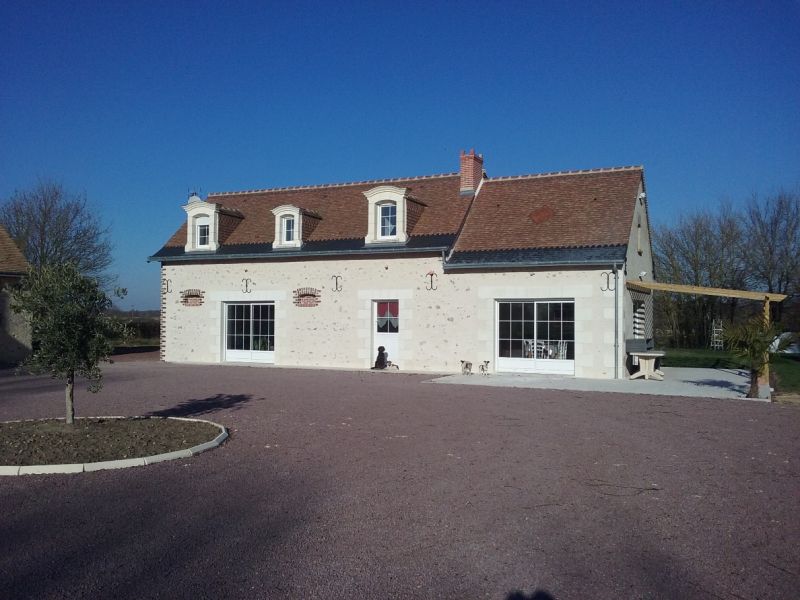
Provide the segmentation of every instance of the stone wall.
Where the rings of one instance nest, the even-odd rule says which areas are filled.
[[[441,256],[422,256],[414,258],[350,258],[346,260],[320,260],[164,265],[163,280],[169,280],[169,288],[162,282],[163,306],[162,331],[164,360],[178,362],[218,363],[224,360],[223,325],[224,302],[275,302],[275,364],[289,366],[369,368],[375,358],[373,300],[398,300],[400,315],[399,350],[393,360],[404,370],[459,372],[461,359],[477,364],[487,359],[494,371],[496,336],[496,299],[575,299],[576,323],[575,376],[614,378],[614,292],[606,287],[605,269],[583,270],[443,273]],[[617,296],[619,315],[619,366],[624,365],[623,323],[632,317],[622,314],[624,293]],[[202,293],[203,303],[186,304],[180,294],[187,289]],[[311,298],[303,289],[315,289],[314,301],[297,302],[298,297]],[[620,289],[624,289],[624,276],[620,276]]]

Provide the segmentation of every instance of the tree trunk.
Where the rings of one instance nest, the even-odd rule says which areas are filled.
[[[750,376],[750,388],[747,395],[748,398],[759,398],[759,371],[751,369]]]
[[[66,424],[71,425],[74,423],[74,397],[73,393],[74,387],[74,371],[70,371],[67,378],[65,397],[66,405]]]

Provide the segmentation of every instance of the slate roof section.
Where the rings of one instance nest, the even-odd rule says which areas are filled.
[[[485,181],[469,213],[455,247],[455,252],[541,248],[585,247],[619,245],[628,245],[637,194],[644,175],[642,167],[622,167],[614,169],[547,174],[514,178],[489,179]]]
[[[22,252],[5,229],[0,224],[0,274],[7,275],[16,275],[21,276],[27,272],[29,265]]]
[[[413,254],[423,252],[439,252],[449,249],[455,241],[455,235],[414,236],[408,239],[406,244],[391,244],[365,245],[363,238],[357,239],[326,240],[306,242],[301,249],[281,249],[273,250],[272,243],[226,245],[221,247],[215,252],[195,252],[186,253],[183,246],[165,246],[149,259],[154,260],[179,261],[210,260],[228,260],[245,258],[252,259],[275,259],[302,256],[319,256],[363,254]]]
[[[486,251],[470,251],[454,252],[445,265],[445,270],[476,269],[503,267],[540,267],[582,265],[611,265],[615,263],[622,263],[626,257],[627,245],[574,248],[546,248]]]

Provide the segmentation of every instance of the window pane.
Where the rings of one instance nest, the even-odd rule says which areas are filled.
[[[527,322],[527,320],[524,324],[524,339],[535,339],[535,326],[534,322]]]
[[[388,318],[388,332],[391,333],[397,333],[399,330],[398,319],[394,318],[390,318],[389,320]]]
[[[499,319],[502,320],[506,320],[506,321],[510,319],[510,303],[504,302],[499,302]]]
[[[499,345],[499,357],[510,357],[510,352],[511,342],[507,340],[500,340]]]
[[[511,303],[511,318],[514,320],[522,320],[523,314],[522,303]]]
[[[561,321],[561,303],[554,302],[549,304],[549,320],[554,321]]]
[[[511,351],[510,356],[516,358],[523,358],[523,343],[521,340],[515,341],[517,340],[509,342],[511,343]]]
[[[531,321],[535,320],[535,303],[529,302],[524,303],[523,309],[524,319],[527,321]]]
[[[561,340],[561,323],[559,322],[554,323],[552,321],[549,325],[549,339],[555,341]]]
[[[523,338],[523,325],[521,321],[511,321],[511,339],[518,339],[518,340]]]
[[[574,302],[565,302],[562,306],[562,314],[563,320],[568,321],[574,321]]]
[[[501,321],[499,324],[499,339],[510,339],[510,332],[511,330],[509,321]]]
[[[562,339],[568,341],[574,341],[574,323],[570,322],[564,322],[562,326]]]
[[[547,303],[537,303],[537,319],[541,321],[546,321],[548,317],[548,307]]]

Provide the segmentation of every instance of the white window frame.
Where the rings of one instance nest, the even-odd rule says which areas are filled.
[[[271,210],[275,218],[275,227],[273,245],[273,249],[293,249],[300,248],[303,242],[302,237],[303,224],[302,223],[302,212],[299,207],[292,205],[283,205]],[[289,219],[293,219],[293,231],[294,235],[292,240],[286,240],[286,223]]]
[[[577,333],[573,328],[574,359],[537,356],[538,347],[532,349],[533,353],[531,357],[524,358],[500,356],[500,303],[532,303],[537,311],[539,304],[548,303],[573,303],[573,318],[572,323],[574,324],[575,298],[496,298],[495,303],[495,364],[497,372],[515,372],[549,374],[574,375],[577,356]],[[533,340],[537,341],[541,338],[536,330]],[[541,349],[550,352],[549,344]],[[561,322],[570,322],[562,319]],[[539,319],[534,318],[534,323]],[[538,325],[534,326],[538,329]]]
[[[401,188],[393,186],[378,186],[363,193],[368,202],[368,231],[364,244],[395,243],[403,243],[407,242],[406,222],[407,188]],[[382,235],[381,218],[381,207],[395,204],[395,235]]]

